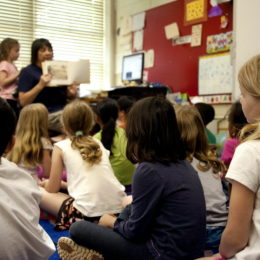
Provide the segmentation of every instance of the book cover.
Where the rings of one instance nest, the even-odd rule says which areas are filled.
[[[43,74],[50,74],[52,75],[52,79],[48,84],[47,86],[52,87],[64,85],[70,85],[74,83],[75,82],[79,84],[84,83],[90,83],[90,65],[89,60],[81,60],[77,61],[44,61],[42,64],[42,68]]]

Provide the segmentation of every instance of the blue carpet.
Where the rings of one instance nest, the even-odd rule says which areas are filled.
[[[40,220],[40,224],[49,235],[56,246],[59,238],[62,237],[69,237],[69,232],[68,230],[62,231],[58,231],[54,229],[54,225],[49,222],[51,221],[43,219],[45,220]],[[57,251],[48,259],[51,260],[60,260],[60,258]]]

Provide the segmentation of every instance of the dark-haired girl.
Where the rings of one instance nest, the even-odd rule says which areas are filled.
[[[228,122],[229,126],[228,126],[230,138],[226,140],[221,157],[221,158],[227,167],[228,167],[233,157],[235,150],[239,143],[239,135],[241,130],[247,123],[247,121],[242,110],[242,106],[238,100],[237,102],[233,103],[228,113]]]
[[[126,135],[128,139],[127,148],[127,157],[134,163],[138,163],[133,180],[133,201],[130,207],[125,208],[130,212],[123,211],[118,218],[107,214],[102,216],[98,225],[93,224],[86,221],[81,221],[73,224],[70,229],[71,238],[60,238],[58,245],[58,249],[62,259],[78,259],[82,256],[90,255],[88,259],[92,259],[93,250],[100,252],[106,259],[130,259],[167,259],[171,260],[194,259],[203,255],[206,219],[205,202],[202,188],[197,174],[190,164],[185,160],[186,155],[180,138],[174,110],[172,104],[163,98],[155,97],[148,97],[135,103],[129,113],[126,129]]]
[[[118,119],[119,108],[117,102],[112,99],[108,98],[101,101],[97,104],[96,111],[97,117],[97,121],[101,128],[101,131],[94,136],[101,141],[106,149],[110,151],[110,159],[111,165],[115,174],[117,178],[122,184],[126,186],[127,192],[131,190],[131,186],[133,173],[135,169],[134,164],[129,161],[126,157],[126,148],[127,142],[125,134],[125,130],[116,125],[117,117]]]

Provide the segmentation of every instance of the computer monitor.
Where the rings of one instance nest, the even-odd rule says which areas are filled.
[[[123,55],[122,68],[122,81],[135,81],[138,83],[142,83],[143,77],[144,57],[144,53],[135,53],[135,54],[124,56]]]

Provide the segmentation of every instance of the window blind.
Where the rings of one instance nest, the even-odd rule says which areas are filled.
[[[26,66],[30,61],[30,51],[31,45],[33,38],[33,10],[31,0],[0,0],[0,38],[1,42],[4,38],[10,37],[8,38],[13,38],[18,40],[20,44],[20,56],[16,64],[19,69]]]
[[[90,67],[91,88],[102,89],[104,82],[104,0],[57,0],[53,1],[47,0],[2,0],[0,3],[0,22],[1,40],[6,37],[10,37],[18,39],[21,45],[20,57],[17,63],[18,67],[27,65],[30,61],[30,49],[32,41],[37,38],[46,38],[51,42],[54,50],[54,60],[67,60],[90,59]]]

